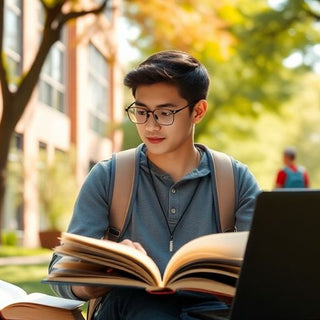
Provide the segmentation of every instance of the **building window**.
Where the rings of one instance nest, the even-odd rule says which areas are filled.
[[[5,0],[4,4],[4,34],[3,43],[6,61],[8,68],[9,83],[14,88],[21,75],[22,69],[22,0]]]
[[[6,192],[5,199],[5,210],[6,214],[4,217],[4,229],[15,230],[23,230],[23,197],[24,183],[23,160],[23,135],[14,132],[11,142],[8,165],[8,176]]]
[[[108,1],[106,6],[104,10],[104,12],[106,16],[110,23],[112,23],[113,15],[113,5],[112,1]]]
[[[16,162],[20,164],[22,163],[23,151],[23,135],[18,133],[14,133],[11,139],[10,146],[9,158],[9,162]]]
[[[41,169],[45,168],[46,164],[48,160],[47,159],[47,144],[41,141],[39,141],[39,150],[38,165],[38,169],[43,170]]]
[[[88,88],[88,92],[89,100],[88,98],[90,125],[90,129],[92,130],[100,136],[105,137],[106,135],[107,123],[109,119],[108,117],[109,111],[107,100],[109,87],[108,84],[108,67],[107,62],[103,55],[98,51],[96,47],[91,44],[89,46],[89,53]]]
[[[39,101],[50,107],[51,107],[63,113],[67,113],[66,107],[65,90],[66,50],[65,44],[66,42],[66,36],[63,30],[61,39],[53,45],[47,57],[44,65],[41,72],[39,84]],[[43,23],[43,19],[40,13],[38,18],[39,24]],[[42,31],[43,28],[40,25],[39,28]]]
[[[90,160],[89,163],[88,171],[89,173],[91,169],[95,166],[97,162],[92,160]]]
[[[23,135],[18,133],[14,133],[13,138],[13,148],[16,150],[23,151]]]

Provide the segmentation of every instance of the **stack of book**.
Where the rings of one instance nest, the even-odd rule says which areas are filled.
[[[5,281],[0,280],[0,319],[7,320],[33,320],[37,319],[60,320],[84,320],[80,307],[85,303],[82,301],[66,299],[41,293],[34,293],[28,294],[21,288]]]

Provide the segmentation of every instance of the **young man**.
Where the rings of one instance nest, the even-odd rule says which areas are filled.
[[[127,225],[120,239],[123,243],[136,248],[152,257],[163,271],[172,254],[188,241],[203,235],[220,232],[213,214],[216,205],[212,190],[210,162],[208,152],[194,143],[194,126],[204,118],[207,108],[206,98],[209,84],[207,70],[197,60],[184,52],[176,51],[164,51],[151,56],[125,77],[124,84],[132,90],[134,101],[126,110],[130,120],[134,122],[143,143],[139,148],[139,167],[138,189]],[[138,289],[74,286],[59,285],[53,288],[61,296],[86,300],[97,297],[103,297],[93,319],[154,319],[190,319],[187,311],[203,309],[216,309],[225,306],[215,296],[201,293],[180,292],[170,295],[154,295]],[[91,171],[82,187],[75,205],[74,212],[68,232],[99,238],[103,238],[108,225],[109,204],[111,173],[111,159],[98,163]],[[236,202],[234,216],[237,231],[248,230],[250,226],[255,198],[259,190],[256,180],[246,166],[233,159],[232,162],[235,179]],[[54,256],[50,266],[51,271],[59,257]],[[174,243],[172,252],[169,248],[170,240]]]
[[[284,167],[278,171],[276,178],[276,188],[309,188],[309,177],[307,172],[304,167],[296,165],[296,149],[293,147],[286,147],[283,152],[283,159]]]

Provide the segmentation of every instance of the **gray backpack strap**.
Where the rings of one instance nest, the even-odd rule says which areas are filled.
[[[233,169],[231,157],[223,153],[214,150],[210,150],[212,155],[214,164],[214,171],[216,186],[219,212],[221,231],[226,232],[235,231],[235,186]]]
[[[115,170],[114,183],[111,206],[109,216],[109,226],[107,230],[106,238],[113,241],[118,241],[119,238],[124,226],[131,201],[132,190],[133,191],[136,164],[136,148],[135,148],[122,151],[114,154],[115,166]]]

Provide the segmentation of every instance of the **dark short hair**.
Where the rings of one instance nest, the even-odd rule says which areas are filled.
[[[170,50],[168,51],[162,51],[152,55],[144,61],[136,68],[129,72],[124,79],[124,85],[131,88],[133,96],[135,96],[136,90],[140,85],[150,85],[162,82],[172,84],[177,87],[179,94],[190,103],[198,101],[202,99],[206,99],[209,85],[209,78],[207,70],[199,61],[190,55],[184,52],[176,50]]]
[[[294,160],[296,157],[296,148],[294,147],[289,146],[291,147],[286,147],[283,152],[284,154],[285,155],[289,157]]]

